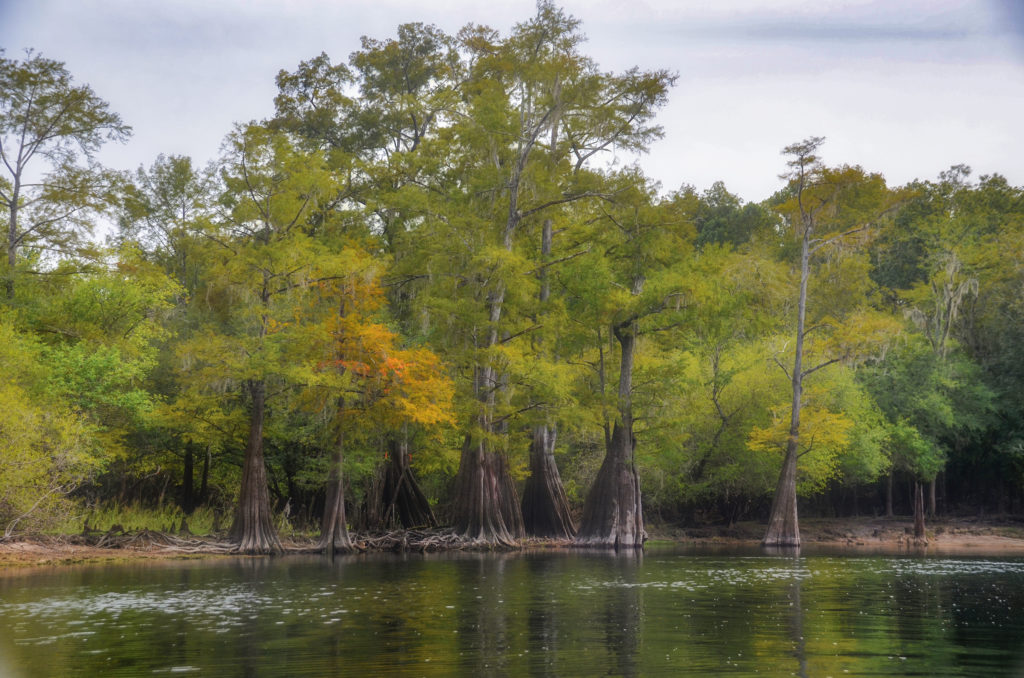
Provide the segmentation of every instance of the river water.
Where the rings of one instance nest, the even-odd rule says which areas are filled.
[[[217,559],[20,570],[0,574],[0,676],[12,678],[67,676],[562,676],[1024,676],[1024,558],[791,555],[768,556],[757,551],[691,551],[653,548],[643,555],[552,551],[505,554],[377,555],[336,558],[301,557]]]

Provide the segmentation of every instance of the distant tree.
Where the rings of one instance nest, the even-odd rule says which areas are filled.
[[[66,253],[83,244],[81,235],[90,229],[90,218],[94,212],[114,204],[117,176],[94,163],[93,155],[105,141],[125,141],[132,131],[88,85],[77,85],[63,64],[28,50],[23,61],[8,59],[0,54],[0,204],[7,213],[4,283],[8,300],[14,296],[16,274],[21,250],[27,248],[58,254]]]

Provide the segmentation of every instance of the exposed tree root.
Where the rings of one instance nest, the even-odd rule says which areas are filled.
[[[237,545],[223,538],[213,537],[184,537],[165,532],[146,529],[130,532],[116,529],[105,532],[89,532],[58,540],[64,543],[110,549],[120,549],[172,554],[226,554],[237,553]],[[433,552],[459,550],[493,550],[499,547],[487,541],[468,539],[450,528],[398,530],[383,532],[351,533],[351,547],[337,552]],[[282,544],[282,554],[313,554],[323,552],[322,540],[315,538],[299,538]]]

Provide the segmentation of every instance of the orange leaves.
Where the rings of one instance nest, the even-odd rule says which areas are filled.
[[[401,348],[399,336],[374,314],[383,302],[383,294],[374,276],[354,274],[326,285],[337,301],[338,312],[327,323],[333,356],[320,363],[320,369],[333,369],[344,373],[348,377],[345,402],[353,410],[347,420],[348,425],[396,428],[408,423],[433,425],[453,422],[452,403],[454,388],[444,371],[438,357],[430,350],[423,348]]]

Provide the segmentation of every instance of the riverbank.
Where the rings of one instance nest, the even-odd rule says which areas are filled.
[[[800,520],[801,540],[804,547],[840,550],[896,553],[911,550],[950,555],[1024,555],[1024,518],[1013,516],[994,517],[951,517],[928,520],[924,542],[913,539],[913,522],[909,517],[845,518],[836,519],[806,518]],[[764,534],[765,524],[756,522],[743,522],[728,526],[710,526],[691,528],[678,528],[665,526],[649,528],[653,537],[677,543],[700,545],[757,545]]]
[[[927,543],[915,542],[912,535],[912,523],[909,518],[854,518],[832,519],[809,518],[801,520],[801,536],[804,547],[815,550],[892,553],[910,552],[943,555],[1024,555],[1024,518],[1012,517],[988,518],[946,518],[929,521]],[[0,542],[0,568],[216,557],[230,554],[230,545],[211,539],[195,538],[183,539],[157,532],[144,531],[110,541],[84,539],[78,535],[66,537],[36,536]],[[651,539],[663,544],[678,544],[697,547],[757,546],[766,526],[757,522],[744,522],[728,526],[710,526],[687,528],[664,525],[648,526]],[[314,544],[309,540],[292,540],[284,543],[287,552],[310,552]],[[565,545],[531,540],[525,545],[536,547],[557,547]],[[371,550],[395,550],[378,547]]]

